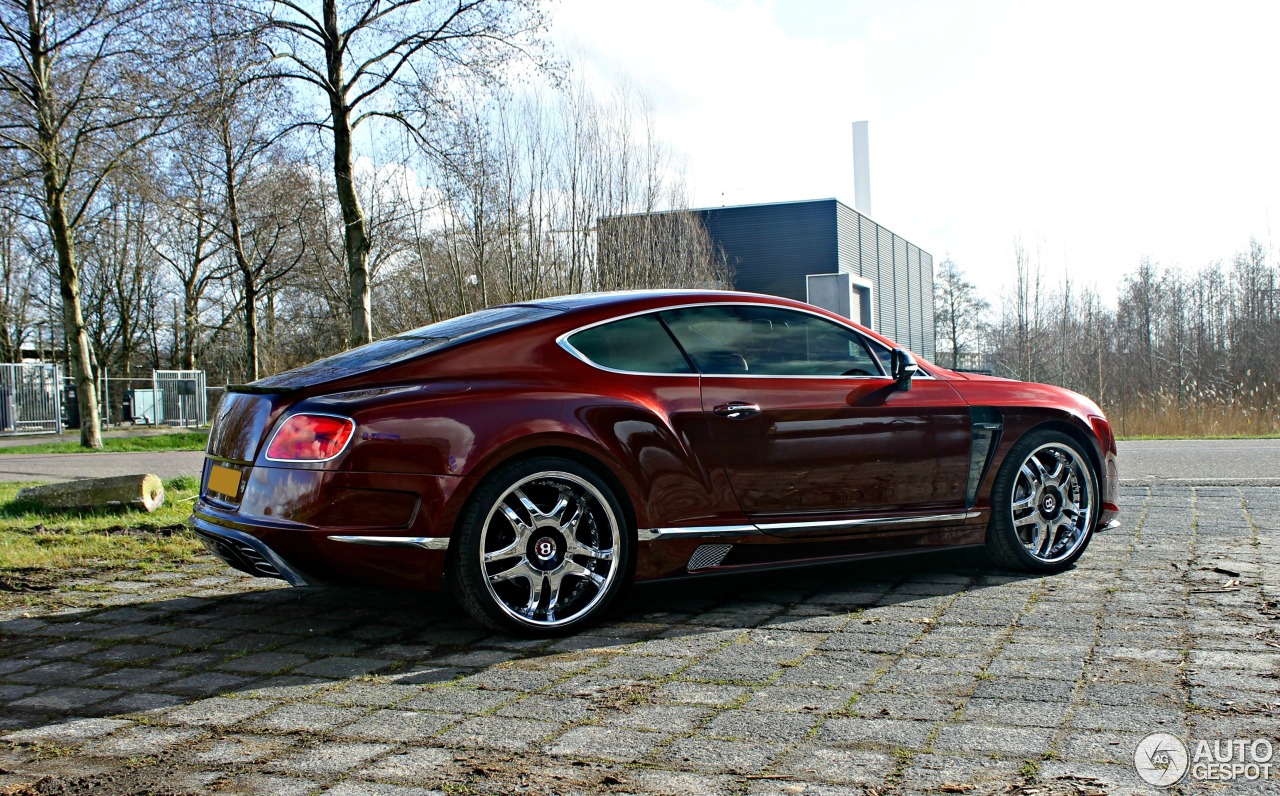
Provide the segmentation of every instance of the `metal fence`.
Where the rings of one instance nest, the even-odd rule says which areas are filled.
[[[0,364],[0,435],[12,435],[50,433],[62,433],[61,377],[58,366],[52,363],[24,363],[20,364]]]
[[[196,427],[208,423],[208,404],[205,373],[199,370],[155,370],[150,378],[109,378],[104,371],[96,386],[103,428],[117,422]],[[0,437],[24,434],[62,433],[65,428],[78,428],[80,424],[76,387],[72,379],[63,376],[56,363],[0,363]]]
[[[61,378],[61,391],[59,401],[62,413],[61,420],[64,429],[78,429],[82,425],[78,400],[78,387],[74,378],[68,375]],[[100,420],[100,427],[105,430],[110,424],[109,419],[111,415],[111,398],[109,390],[111,381],[104,371],[95,384]]]
[[[153,423],[192,427],[204,425],[208,420],[205,375],[203,370],[155,370],[153,374],[153,394],[149,396],[152,412],[149,421]],[[144,416],[139,413],[140,405],[147,398],[138,394],[146,391],[134,390],[134,416]]]

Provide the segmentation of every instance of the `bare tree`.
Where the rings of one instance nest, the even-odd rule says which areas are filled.
[[[938,339],[947,341],[950,346],[951,368],[958,367],[961,354],[978,346],[987,325],[984,315],[990,308],[989,302],[980,295],[976,286],[966,278],[965,271],[949,258],[941,261],[935,280],[935,321]]]
[[[158,194],[155,222],[149,227],[149,245],[178,283],[180,313],[175,327],[172,360],[176,367],[189,370],[197,368],[202,342],[202,303],[211,287],[226,277],[226,269],[216,267],[225,250],[225,237],[221,235],[223,205],[219,188],[221,183],[214,158],[216,144],[198,128],[192,126],[167,151],[170,163],[156,177],[154,186]]]
[[[1163,280],[1158,266],[1145,256],[1134,273],[1124,278],[1118,317],[1122,319],[1123,344],[1128,348],[1132,361],[1140,370],[1142,377],[1133,385],[1135,393],[1150,399],[1159,391],[1163,370],[1157,371],[1160,357],[1159,346],[1166,314]],[[1155,402],[1151,401],[1149,405],[1154,412]]]
[[[21,217],[16,211],[8,207],[0,207],[0,359],[6,362],[21,362],[24,345],[34,330],[35,313],[31,304],[38,273],[30,253]]]
[[[87,326],[96,363],[127,373],[143,340],[149,308],[155,304],[155,282],[158,270],[147,234],[154,208],[134,181],[121,180],[118,175],[102,189],[106,206],[93,223],[85,228],[82,264]]]
[[[304,208],[314,203],[315,195],[307,174],[294,164],[278,163],[249,185],[234,187],[233,194],[238,194],[233,212],[228,204],[229,215],[235,219],[232,234],[232,249],[237,272],[243,318],[243,336],[245,349],[246,379],[255,380],[260,377],[259,320],[258,302],[268,297],[270,288],[296,268],[306,255],[307,241],[304,226],[312,215]]]
[[[1097,398],[1121,434],[1275,434],[1280,430],[1280,272],[1265,248],[1254,240],[1227,263],[1211,262],[1197,271],[1176,267],[1162,267],[1144,256],[1121,280],[1117,307],[1104,307],[1096,291],[1064,281],[1060,288],[1042,290],[1029,257],[1021,249],[1016,289],[1004,298],[1000,322],[990,336],[1002,375],[1060,384]]]
[[[274,283],[285,277],[300,260],[306,244],[301,229],[313,198],[310,183],[284,145],[284,137],[292,128],[292,99],[283,86],[271,79],[271,55],[261,39],[261,30],[245,23],[236,7],[212,3],[200,6],[205,42],[195,62],[208,76],[208,88],[195,104],[193,118],[181,146],[190,185],[201,213],[197,221],[196,249],[205,259],[224,253],[230,262],[228,277],[233,274],[239,299],[227,311],[240,314],[246,378],[253,381],[260,376],[259,306]],[[184,269],[186,314],[191,315],[198,287],[213,275],[198,276],[194,263]],[[203,192],[217,208],[217,214],[207,217]],[[219,231],[216,244],[209,222]]]
[[[729,278],[698,216],[680,209],[687,206],[681,179],[641,97],[624,87],[606,101],[593,97],[580,83],[553,95],[473,97],[454,106],[445,140],[450,156],[430,158],[440,201],[432,214],[439,218],[430,245],[418,246],[419,273],[432,275],[414,281],[432,286],[428,304],[434,314],[466,312],[496,303],[528,300],[559,293],[656,287],[725,286]]]
[[[3,0],[0,9],[0,142],[16,157],[19,171],[44,222],[57,259],[64,329],[70,351],[71,372],[78,388],[82,446],[101,448],[93,359],[81,301],[81,266],[77,256],[77,231],[92,210],[100,188],[139,146],[162,132],[171,122],[179,93],[159,91],[167,50],[148,39],[155,29],[155,6],[148,0],[95,0],[79,4],[54,0]]]
[[[1023,380],[1047,380],[1054,377],[1044,372],[1046,336],[1044,310],[1051,300],[1043,288],[1043,269],[1039,261],[1019,239],[1014,241],[1014,280],[1011,291],[1002,298],[999,322],[990,334],[992,354],[995,366],[1004,373]]]
[[[395,122],[430,144],[425,132],[429,111],[438,104],[447,81],[460,75],[492,77],[514,57],[526,57],[544,27],[544,17],[535,0],[348,0],[321,0],[319,7],[296,0],[272,0],[263,24],[277,34],[274,50],[281,76],[317,88],[327,101],[326,115],[308,122],[328,133],[332,147],[334,184],[342,213],[349,287],[350,345],[360,345],[372,338],[369,226],[356,189],[354,133],[362,124],[380,119]]]

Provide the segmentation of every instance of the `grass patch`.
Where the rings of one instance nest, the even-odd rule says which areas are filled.
[[[16,446],[0,450],[0,455],[19,454],[46,454],[100,452],[145,452],[168,451],[205,451],[207,442],[207,433],[199,431],[188,431],[140,436],[118,437],[108,437],[103,439],[103,447],[99,452],[84,448],[77,442],[61,442]]]
[[[180,491],[194,495],[199,488],[200,484],[200,477],[192,474],[185,474],[166,480],[165,483],[166,494],[170,489],[176,492]]]
[[[165,481],[166,504],[153,513],[121,507],[86,510],[51,510],[16,498],[19,489],[30,484],[0,483],[0,591],[28,591],[55,588],[61,580],[93,572],[129,567],[151,570],[171,569],[196,560],[203,548],[186,526],[198,487],[197,478],[185,476]]]
[[[1271,438],[1280,436],[1280,417],[1257,395],[1253,407],[1241,400],[1192,394],[1184,396],[1180,403],[1172,395],[1142,406],[1103,406],[1113,431],[1122,439],[1226,439]]]

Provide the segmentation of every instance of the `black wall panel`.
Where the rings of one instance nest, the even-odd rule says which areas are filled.
[[[713,209],[701,211],[704,223],[713,241],[723,248],[733,275],[733,284],[736,289],[782,296],[803,301],[806,297],[806,275],[813,273],[834,273],[838,268],[835,200]]]

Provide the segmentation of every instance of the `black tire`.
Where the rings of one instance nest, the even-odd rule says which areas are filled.
[[[571,460],[549,455],[506,464],[488,475],[469,500],[454,535],[455,543],[450,559],[450,583],[460,604],[476,620],[494,629],[529,636],[556,636],[572,633],[601,618],[632,573],[632,533],[614,490],[590,468]]]
[[[1008,569],[1037,573],[1059,572],[1071,567],[1087,548],[1098,520],[1101,504],[1098,475],[1092,459],[1079,443],[1067,434],[1051,430],[1030,432],[1014,445],[1001,467],[992,489],[991,518],[986,541],[987,554],[994,564]],[[1047,463],[1061,463],[1068,471],[1058,479],[1047,477],[1043,466]]]

